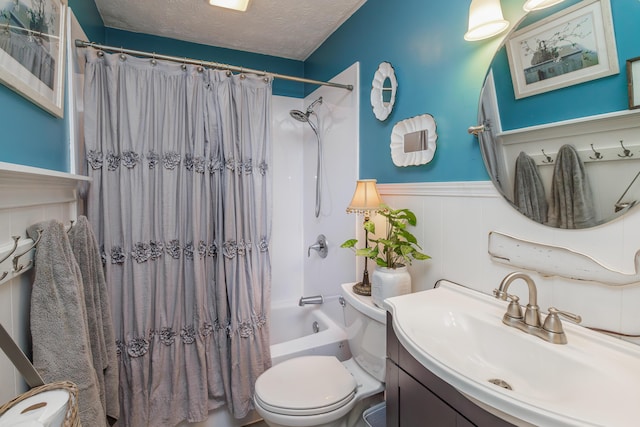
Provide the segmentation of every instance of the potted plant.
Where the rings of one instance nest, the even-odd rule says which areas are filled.
[[[411,289],[411,279],[406,267],[416,260],[426,260],[431,258],[422,252],[415,236],[408,230],[408,226],[415,226],[417,222],[416,216],[410,209],[393,209],[383,204],[378,214],[386,218],[386,233],[381,237],[376,238],[375,222],[365,221],[363,225],[366,236],[365,248],[357,248],[358,239],[350,239],[344,242],[340,247],[353,249],[356,255],[375,260],[377,265],[372,277],[371,292],[373,303],[381,307],[383,299],[393,296],[409,293]],[[374,234],[372,238],[368,237],[369,233]]]

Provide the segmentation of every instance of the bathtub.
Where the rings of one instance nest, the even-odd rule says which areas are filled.
[[[294,303],[286,305],[273,306],[271,310],[270,327],[270,347],[273,366],[290,358],[306,355],[332,355],[343,361],[349,359],[351,356],[347,342],[346,330],[321,310],[322,305],[309,305],[301,307]],[[324,304],[338,304],[337,299],[326,301]]]

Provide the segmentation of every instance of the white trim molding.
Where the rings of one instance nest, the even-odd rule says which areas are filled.
[[[378,184],[377,186],[381,195],[429,196],[438,197],[465,197],[488,198],[500,198],[502,197],[496,189],[491,181],[464,181],[460,182],[434,182],[412,183]]]
[[[89,177],[22,165],[0,162],[0,209],[5,209],[61,203],[77,202],[77,188],[78,184],[92,181]]]

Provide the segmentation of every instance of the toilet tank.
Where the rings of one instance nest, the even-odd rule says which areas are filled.
[[[385,382],[386,342],[386,311],[374,305],[370,296],[363,296],[355,294],[352,289],[353,283],[342,284],[342,295],[345,301],[344,312],[344,319],[348,342],[351,353],[355,362],[372,376],[381,382]]]

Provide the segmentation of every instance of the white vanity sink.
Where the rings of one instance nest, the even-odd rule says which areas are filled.
[[[568,341],[566,345],[553,344],[503,324],[502,317],[506,310],[507,303],[473,290],[442,280],[438,288],[385,300],[385,306],[393,315],[393,327],[400,342],[412,356],[428,369],[484,408],[516,424],[544,426],[636,426],[640,424],[640,347],[590,330],[563,320]],[[489,381],[494,379],[506,382],[512,389],[508,390]]]

